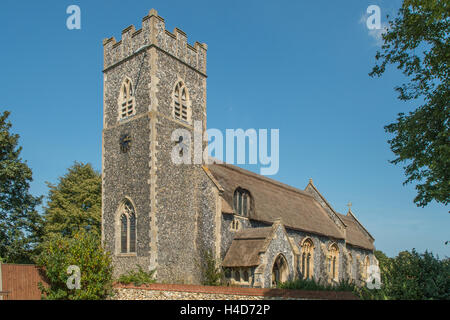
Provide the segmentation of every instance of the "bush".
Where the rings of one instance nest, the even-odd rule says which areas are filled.
[[[420,255],[414,248],[411,252],[406,251],[398,253],[400,254],[391,260],[387,269],[388,276],[382,288],[386,296],[390,299],[417,300],[440,299],[450,299],[450,259],[440,260],[431,253],[427,251]]]
[[[203,251],[203,257],[201,265],[202,277],[203,278],[202,283],[203,285],[216,286],[220,286],[223,278],[223,270],[219,267],[220,265],[216,259],[211,251],[207,250],[208,251]]]
[[[346,280],[343,280],[338,283],[334,285],[327,283],[323,283],[314,279],[298,279],[282,283],[277,286],[278,288],[283,289],[305,290],[312,291],[348,291],[353,292],[355,289],[355,285]]]
[[[117,281],[118,282],[122,284],[129,284],[133,283],[136,286],[140,286],[144,284],[151,284],[156,282],[157,281],[153,279],[153,276],[155,272],[155,270],[153,270],[149,272],[145,272],[142,268],[142,267],[138,265],[138,270],[136,271],[129,271],[125,274],[121,275]]]
[[[99,236],[95,233],[91,233],[81,230],[71,238],[55,235],[49,238],[43,245],[43,250],[37,260],[37,264],[44,269],[44,274],[47,279],[49,286],[45,288],[40,282],[39,286],[45,299],[80,300],[87,300],[104,299],[112,293],[112,275],[111,258],[109,254],[104,252],[101,246]],[[70,275],[67,274],[67,268],[72,265],[79,266],[81,274],[81,289],[69,289],[67,286],[67,281]]]
[[[390,258],[380,251],[374,251],[379,262],[381,277],[381,289],[377,290],[370,290],[366,287],[355,288],[355,292],[361,299],[408,300],[450,299],[450,259],[440,260],[431,253],[426,251],[422,255],[414,249],[411,252],[407,251],[400,252],[398,256],[394,258]]]

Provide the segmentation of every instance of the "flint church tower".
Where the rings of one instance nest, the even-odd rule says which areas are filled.
[[[219,233],[215,224],[215,208],[208,207],[207,203],[215,203],[213,188],[201,165],[175,165],[171,158],[172,151],[178,142],[173,140],[172,133],[177,129],[187,129],[194,138],[194,121],[202,124],[195,134],[203,134],[206,129],[206,45],[196,42],[194,46],[188,45],[186,33],[177,28],[172,32],[165,30],[164,20],[153,8],[142,22],[142,29],[136,30],[132,25],[122,31],[122,39],[117,42],[114,38],[104,39],[104,108],[102,158],[103,187],[102,203],[102,239],[105,249],[113,255],[115,277],[140,265],[146,271],[155,269],[158,281],[199,283],[199,263],[203,249],[214,251],[215,235]]]

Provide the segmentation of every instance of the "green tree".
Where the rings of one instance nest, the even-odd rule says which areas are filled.
[[[389,277],[385,281],[383,289],[386,296],[390,299],[415,300],[438,299],[450,299],[450,264],[448,259],[444,260],[440,260],[431,253],[426,251],[421,255],[414,249],[410,252],[406,251],[400,252],[398,256],[392,259],[391,262]]]
[[[101,230],[101,174],[95,171],[90,164],[76,163],[69,168],[67,173],[63,177],[59,178],[59,183],[55,185],[48,183],[50,189],[44,215],[44,240],[54,234],[59,234],[66,237],[70,237],[81,229],[84,229],[94,233],[100,234]]]
[[[32,262],[35,247],[40,234],[41,218],[35,208],[41,203],[41,197],[34,197],[29,190],[32,179],[32,172],[25,161],[20,158],[22,148],[18,146],[19,135],[9,133],[12,126],[8,119],[10,113],[7,110],[0,115],[0,259],[9,263],[28,263]]]
[[[374,254],[379,263],[379,267],[381,278],[381,280],[382,284],[386,283],[389,281],[391,270],[392,262],[392,258],[389,258],[386,254],[379,250],[375,250]]]
[[[86,231],[82,229],[69,237],[64,237],[60,234],[53,234],[45,241],[42,251],[37,260],[37,262],[45,276],[47,280],[47,285],[40,284],[40,288],[43,294],[43,298],[54,300],[88,300],[103,299],[112,294],[112,273],[111,258],[110,254],[103,251],[98,234]],[[80,267],[80,289],[68,289],[67,282],[70,275],[66,272],[71,265]]]
[[[396,164],[403,163],[406,177],[404,184],[416,182],[417,195],[414,200],[417,206],[426,206],[430,201],[434,200],[445,205],[449,203],[450,195],[450,134],[449,130],[450,102],[450,84],[449,77],[450,43],[449,33],[450,27],[450,2],[446,0],[404,0],[396,18],[389,22],[389,27],[383,37],[384,43],[376,56],[377,63],[369,75],[373,77],[382,75],[388,65],[395,65],[408,78],[408,82],[395,88],[399,95],[399,99],[405,101],[418,100],[421,105],[409,114],[400,113],[396,122],[386,126],[385,130],[394,136],[388,141],[396,158],[390,162]]]
[[[379,290],[373,289],[371,290],[366,287],[355,287],[355,294],[363,299],[404,300],[409,300],[450,299],[450,259],[440,260],[431,253],[427,251],[421,255],[414,249],[410,252],[406,251],[400,252],[398,256],[394,258],[390,258],[380,251],[375,251],[375,255],[379,262],[382,286]]]

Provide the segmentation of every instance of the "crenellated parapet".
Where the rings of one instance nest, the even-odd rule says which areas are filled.
[[[206,75],[206,59],[207,45],[203,43],[195,42],[194,47],[187,43],[187,35],[181,30],[177,28],[172,32],[165,29],[165,22],[163,18],[159,16],[156,10],[152,9],[147,16],[142,19],[142,28],[137,31],[133,25],[126,28],[122,32],[122,37],[119,42],[113,37],[103,40],[104,52],[104,68],[105,70],[131,57],[146,48],[155,47],[171,55],[187,65]]]

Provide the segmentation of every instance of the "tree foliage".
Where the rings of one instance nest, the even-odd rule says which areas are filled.
[[[450,103],[450,84],[449,77],[450,43],[449,35],[450,25],[450,2],[446,0],[404,0],[396,18],[389,22],[389,27],[383,37],[384,43],[376,56],[377,62],[369,76],[380,76],[385,72],[387,65],[395,65],[410,81],[395,88],[399,94],[399,99],[405,101],[419,100],[421,104],[418,108],[408,114],[400,113],[396,122],[386,126],[385,130],[394,136],[389,142],[391,149],[396,156],[391,162],[395,164],[403,163],[406,176],[405,184],[416,182],[417,195],[414,200],[417,206],[426,206],[430,201],[434,200],[445,205],[449,203],[450,195],[450,133],[449,129]]]
[[[76,163],[69,168],[67,173],[63,177],[59,178],[59,183],[55,185],[48,183],[50,190],[44,216],[45,221],[44,226],[44,239],[54,234],[58,234],[69,237],[81,229],[83,229],[100,234],[101,230],[101,174],[95,171],[90,164]]]
[[[34,249],[40,233],[40,224],[41,218],[35,208],[41,203],[41,197],[34,197],[29,190],[32,179],[32,172],[28,165],[20,157],[22,148],[18,146],[19,135],[9,133],[12,126],[8,119],[10,113],[7,110],[0,115],[0,258],[3,262],[14,263],[31,263],[34,252]]]
[[[367,299],[414,300],[446,300],[450,299],[450,263],[449,259],[440,260],[431,253],[426,251],[420,255],[414,248],[411,252],[407,251],[400,252],[396,258],[390,258],[380,251],[374,251],[379,263],[382,285],[380,290],[369,290],[365,288],[358,289],[357,292],[362,298]]]
[[[103,299],[112,294],[112,273],[111,258],[110,254],[103,251],[98,234],[81,229],[70,237],[64,237],[59,234],[52,235],[45,241],[43,249],[37,260],[38,265],[42,268],[49,286],[40,285],[41,290],[45,299],[58,300],[88,300]],[[72,265],[80,267],[81,276],[80,289],[69,289],[67,285],[67,281],[70,275],[67,272],[68,267]]]
[[[410,252],[406,251],[400,252],[398,256],[392,260],[389,269],[389,278],[384,288],[386,295],[392,299],[424,300],[427,299],[450,299],[450,263],[448,259],[444,260],[440,260],[431,253],[426,251],[421,255],[414,249]]]
[[[406,251],[400,252],[398,256],[394,258],[389,258],[382,252],[377,250],[374,253],[378,261],[381,275],[381,289],[370,289],[366,286],[359,286],[352,282],[344,280],[337,284],[332,285],[326,282],[311,280],[298,279],[281,284],[277,287],[285,289],[310,290],[345,291],[351,291],[361,299],[374,300],[450,300],[450,259],[440,260],[431,253],[427,251],[421,255],[414,249],[410,252]]]

